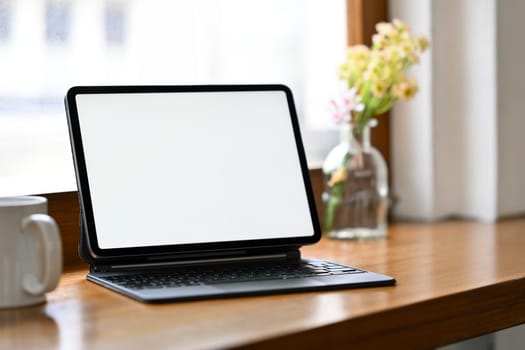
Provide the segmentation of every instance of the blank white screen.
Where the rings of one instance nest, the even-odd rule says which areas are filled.
[[[204,92],[125,94],[82,94],[76,96],[78,113],[99,247],[103,249],[114,248],[312,236],[314,231],[309,209],[285,93],[281,91],[249,91],[243,92]]]

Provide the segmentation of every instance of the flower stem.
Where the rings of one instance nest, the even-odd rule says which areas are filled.
[[[341,202],[344,189],[345,182],[340,182],[333,185],[330,196],[327,205],[325,220],[325,226],[326,232],[330,232],[333,227],[333,222],[335,217],[335,213],[337,209]]]
[[[333,229],[333,225],[336,211],[341,202],[344,192],[344,188],[347,181],[341,181],[333,184],[327,204],[325,220],[325,229],[327,233]],[[347,165],[352,155],[348,152],[343,158],[341,166],[346,172]]]

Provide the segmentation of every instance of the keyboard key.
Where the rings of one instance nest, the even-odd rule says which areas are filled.
[[[189,286],[208,285],[238,282],[273,280],[279,280],[350,274],[364,272],[353,268],[342,265],[323,262],[312,261],[314,262],[288,264],[282,263],[265,263],[241,265],[237,266],[232,265],[224,266],[224,268],[199,266],[181,268],[160,272],[142,273],[113,276],[106,278],[109,282],[132,289],[148,289],[171,288]]]

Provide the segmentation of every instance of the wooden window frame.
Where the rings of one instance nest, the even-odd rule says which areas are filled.
[[[46,194],[41,195],[48,198],[48,212],[57,222],[60,228],[62,238],[64,265],[65,270],[77,269],[86,265],[80,260],[78,252],[79,220],[80,213],[78,195],[76,191]],[[371,37],[375,30],[375,23],[387,20],[387,0],[347,0],[348,45],[362,44],[371,45]],[[389,119],[386,114],[378,117],[380,121],[379,125],[372,130],[372,142],[383,154],[388,164],[390,164],[389,129]],[[323,184],[323,177],[321,169],[312,169],[310,173],[319,215],[322,221],[323,217],[321,196]]]
[[[376,23],[388,20],[388,8],[387,0],[347,0],[347,29],[348,45],[364,44],[370,47],[372,43],[371,39],[375,31],[375,27]],[[373,128],[371,135],[373,145],[383,154],[389,169],[390,167],[390,124],[389,113],[387,113],[377,116],[379,122],[377,127]]]

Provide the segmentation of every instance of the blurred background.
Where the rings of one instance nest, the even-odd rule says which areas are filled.
[[[283,83],[289,85],[294,92],[310,169],[316,174],[326,154],[338,141],[338,132],[328,116],[327,103],[338,92],[337,67],[344,59],[348,44],[369,43],[375,22],[398,18],[409,24],[414,33],[428,35],[432,46],[411,73],[419,83],[419,93],[411,102],[397,104],[390,114],[379,118],[380,130],[375,132],[373,141],[383,153],[389,165],[391,189],[396,202],[394,216],[404,219],[431,221],[447,218],[473,219],[488,222],[525,213],[525,117],[521,105],[525,99],[524,80],[525,49],[523,43],[525,1],[515,0],[373,0],[361,2],[350,0],[56,0],[0,0],[0,196],[76,191],[63,98],[72,85],[242,83]],[[519,329],[513,333],[499,334],[461,348],[509,348],[522,342]]]
[[[285,1],[199,0],[192,1],[148,0],[0,0],[0,195],[59,192],[76,190],[63,99],[68,88],[75,85],[146,84],[285,83],[293,89],[310,162],[318,165],[339,134],[326,115],[327,100],[338,90],[336,67],[345,56],[347,41],[346,1],[290,0]]]

